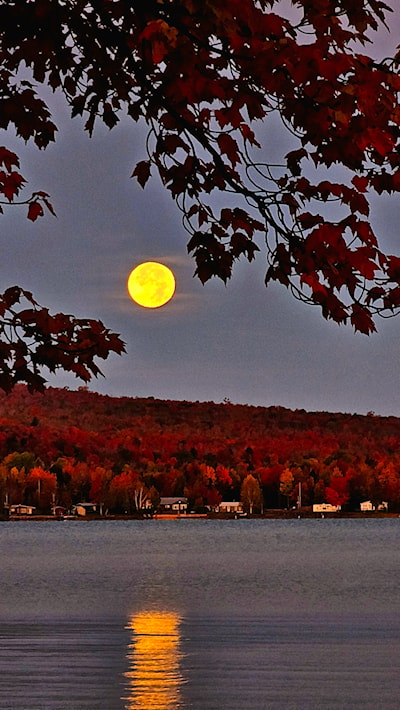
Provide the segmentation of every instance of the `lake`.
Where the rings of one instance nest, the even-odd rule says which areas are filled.
[[[282,710],[399,709],[400,620],[399,519],[323,519],[277,520],[196,520],[4,522],[0,524],[1,579],[0,589],[0,709],[4,710]]]

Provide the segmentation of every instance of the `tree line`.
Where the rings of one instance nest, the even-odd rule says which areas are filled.
[[[394,417],[291,410],[280,407],[255,407],[228,403],[163,401],[150,398],[112,398],[84,390],[74,391],[50,388],[43,393],[29,394],[24,386],[18,386],[11,394],[0,398],[0,502],[33,504],[39,513],[49,513],[54,503],[68,509],[77,502],[94,502],[110,513],[140,514],[148,505],[157,510],[161,496],[186,496],[191,510],[199,512],[216,506],[223,500],[242,500],[247,511],[255,513],[297,505],[300,494],[303,507],[319,502],[337,504],[349,511],[359,510],[360,502],[370,499],[375,505],[387,500],[391,511],[400,510],[400,465],[399,442],[400,420]]]

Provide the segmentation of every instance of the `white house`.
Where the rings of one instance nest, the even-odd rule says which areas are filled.
[[[186,514],[188,506],[188,501],[186,497],[161,497],[159,506],[161,510],[168,512],[179,513]]]
[[[383,501],[379,504],[376,507],[369,499],[368,501],[364,501],[360,503],[360,510],[363,512],[368,512],[377,510],[380,511],[387,511],[388,509],[388,502],[384,501]]]
[[[10,505],[9,510],[10,515],[32,515],[34,510],[37,509],[33,506],[22,504],[14,504]]]
[[[224,513],[243,513],[243,506],[241,502],[235,501],[221,501],[217,509],[217,512]]]
[[[369,499],[368,501],[364,501],[360,503],[360,510],[363,512],[375,511],[375,507],[373,504]]]
[[[86,516],[88,514],[97,514],[97,504],[93,503],[89,503],[83,502],[85,503],[78,503],[72,506],[71,511],[72,514],[82,517]]]
[[[313,512],[323,513],[328,512],[338,512],[342,509],[340,505],[334,505],[327,503],[319,503],[317,504],[313,504]]]

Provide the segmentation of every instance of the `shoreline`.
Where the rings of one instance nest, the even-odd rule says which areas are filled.
[[[209,520],[277,520],[306,519],[383,519],[400,518],[400,513],[374,512],[322,513],[315,513],[304,511],[283,511],[268,511],[262,515],[208,514],[155,514],[154,516],[130,515],[116,515],[98,516],[94,515],[82,516],[65,516],[59,517],[52,515],[15,515],[8,517],[0,518],[0,522],[47,522],[51,521],[58,522],[80,522],[133,520],[140,521],[163,520],[190,520],[194,519]]]

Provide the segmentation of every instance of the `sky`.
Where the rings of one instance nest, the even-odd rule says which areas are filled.
[[[20,209],[7,209],[1,218],[3,226],[0,267],[1,291],[15,283],[32,292],[37,301],[54,313],[61,311],[78,317],[100,318],[110,330],[120,333],[127,346],[125,356],[112,355],[101,367],[105,377],[91,381],[88,389],[113,396],[152,397],[163,399],[238,403],[296,409],[400,416],[399,318],[377,321],[378,332],[368,337],[323,319],[318,308],[299,303],[278,283],[264,288],[265,256],[261,248],[254,263],[239,262],[227,286],[216,279],[203,285],[193,276],[195,264],[186,252],[187,235],[183,228],[179,210],[155,177],[143,190],[130,176],[137,161],[145,158],[144,130],[126,118],[112,132],[99,124],[91,140],[83,131],[80,119],[71,120],[61,102],[54,102],[54,115],[59,131],[56,143],[43,152],[15,140],[12,135],[2,136],[4,145],[19,152],[22,173],[29,181],[27,192],[42,188],[49,193],[58,217],[49,215],[31,224]],[[143,260],[161,261],[174,270],[177,286],[173,300],[160,309],[145,309],[135,304],[128,296],[126,282],[131,269]],[[382,239],[383,248],[398,254],[399,198],[382,197],[374,202],[372,221]],[[379,43],[384,55],[400,41],[400,11],[390,24],[391,33],[382,35]],[[50,385],[77,389],[83,382],[63,373],[47,377]]]

